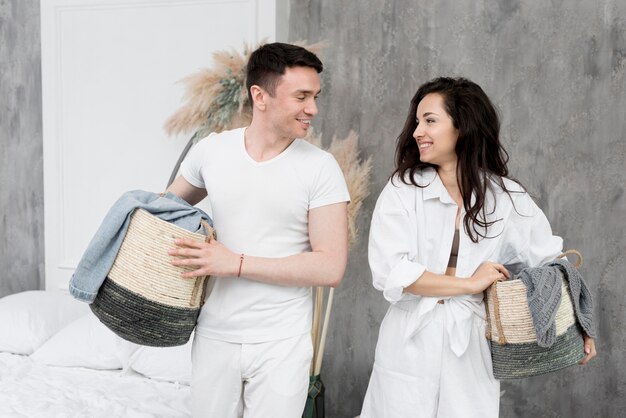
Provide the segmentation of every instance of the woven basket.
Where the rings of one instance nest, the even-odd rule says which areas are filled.
[[[199,241],[206,241],[214,236],[214,230],[206,222],[201,221],[208,235],[191,232],[163,220],[142,209],[136,209],[131,215],[129,227],[113,265],[90,308],[100,321],[122,338],[141,345],[163,347],[182,345],[187,342],[194,328],[204,299],[207,277],[184,279],[180,277],[181,273],[194,269],[174,266],[170,263],[169,249],[174,247],[174,238],[189,238]]]
[[[537,338],[528,304],[526,287],[521,280],[512,280],[496,282],[486,290],[485,303],[487,318],[487,329],[486,336],[490,343],[494,377],[498,379],[514,379],[539,375],[559,370],[578,363],[585,357],[582,330],[576,319],[568,284],[561,274],[561,301],[555,317],[557,339],[551,347],[540,347],[537,343]],[[582,257],[577,251],[571,250],[561,255],[574,254],[579,256],[578,268],[582,263]]]

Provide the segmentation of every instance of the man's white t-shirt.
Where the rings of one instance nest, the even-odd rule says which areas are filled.
[[[301,139],[296,139],[279,155],[268,161],[257,162],[250,157],[245,148],[244,135],[245,127],[210,135],[199,142],[192,150],[181,166],[181,174],[193,187],[206,188],[218,240],[233,252],[262,257],[285,257],[311,250],[308,232],[308,211],[314,208],[350,200],[345,180],[338,164],[332,155]],[[310,288],[285,286],[258,282],[241,277],[216,277],[214,286],[201,311],[196,331],[200,336],[238,343],[254,343],[283,339],[310,332],[312,311]]]

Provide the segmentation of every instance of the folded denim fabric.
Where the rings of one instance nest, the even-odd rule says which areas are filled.
[[[126,234],[130,220],[130,216],[135,209],[141,208],[156,216],[191,232],[199,232],[202,228],[200,220],[204,219],[212,226],[212,220],[205,212],[192,206],[177,196],[168,192],[162,196],[156,193],[139,190],[124,193],[110,209],[82,257],[70,281],[69,290],[72,296],[79,300],[89,303],[93,302],[100,288],[112,266]]]

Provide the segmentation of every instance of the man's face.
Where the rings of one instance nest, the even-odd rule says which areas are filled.
[[[285,73],[280,78],[273,98],[270,95],[267,99],[267,116],[271,126],[278,137],[290,139],[306,137],[312,119],[318,112],[316,101],[317,97],[320,92],[320,78],[315,68],[298,66],[286,69]]]

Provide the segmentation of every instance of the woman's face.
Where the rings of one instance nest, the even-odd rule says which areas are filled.
[[[413,134],[418,146],[420,159],[423,163],[428,163],[439,166],[456,165],[457,159],[455,148],[458,137],[458,130],[454,127],[452,118],[448,114],[445,109],[443,96],[437,93],[429,93],[418,104],[416,115],[417,126]]]

